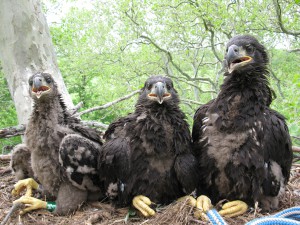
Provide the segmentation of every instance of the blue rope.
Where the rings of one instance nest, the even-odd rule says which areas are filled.
[[[245,224],[246,225],[300,225],[300,207],[293,207],[284,210],[271,216],[260,218],[255,219]],[[208,210],[207,215],[210,221],[213,225],[227,225],[227,224],[217,211],[213,209],[209,211]]]
[[[214,225],[227,225],[227,224],[217,211],[214,209],[210,210],[207,213],[207,215],[209,219],[212,223]]]

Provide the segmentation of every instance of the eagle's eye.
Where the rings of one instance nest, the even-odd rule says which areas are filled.
[[[166,86],[169,91],[171,89],[171,85],[167,84]]]
[[[46,81],[49,85],[52,81],[50,77],[47,77],[46,80]]]
[[[33,84],[33,80],[31,78],[28,82],[31,87]]]
[[[250,45],[247,45],[246,48],[247,53],[253,53],[255,49],[254,46]]]
[[[148,90],[151,90],[152,86],[151,84],[148,84],[147,87]]]

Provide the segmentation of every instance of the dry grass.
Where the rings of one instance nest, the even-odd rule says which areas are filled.
[[[129,208],[117,209],[108,204],[100,203],[95,203],[93,204],[86,204],[78,211],[74,215],[62,217],[53,215],[45,210],[41,210],[30,213],[20,217],[17,212],[13,213],[7,224],[14,225],[31,225],[35,224],[44,225],[51,225],[55,224],[60,225],[78,225],[103,224],[107,225],[112,224],[125,224],[125,218]],[[194,218],[193,214],[194,210],[189,205],[184,202],[180,203],[175,203],[168,206],[158,208],[158,212],[154,217],[147,219],[140,216],[134,216],[127,220],[127,224],[192,224],[210,224]],[[10,194],[14,184],[15,184],[14,177],[5,169],[8,165],[3,162],[0,162],[0,168],[1,166],[0,174],[1,178],[0,183],[0,221],[4,221],[3,220],[9,211],[15,198]],[[280,210],[295,206],[300,204],[300,166],[295,165],[292,170],[290,181],[285,194],[280,201]],[[229,225],[238,225],[243,224],[255,218],[269,215],[267,214],[261,214],[259,209],[252,209],[248,213],[233,219],[225,218]]]

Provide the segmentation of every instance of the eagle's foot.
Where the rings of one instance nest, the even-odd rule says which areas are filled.
[[[26,205],[26,209],[25,207],[20,213],[22,215],[30,211],[38,209],[46,209],[47,207],[47,202],[37,199],[33,197],[27,196],[22,196],[22,197],[18,199],[13,202],[14,204],[18,203],[22,203]]]
[[[38,188],[38,184],[35,180],[31,178],[26,178],[28,179],[21,180],[17,182],[14,186],[14,189],[12,191],[12,195],[16,196],[20,194],[25,188],[26,190],[26,194],[24,195],[28,197],[32,196],[32,190]]]
[[[204,213],[203,206],[204,204],[204,209],[210,200],[210,199],[205,196],[201,196],[197,198],[197,200],[194,197],[190,196],[184,196],[180,198],[176,201],[187,201],[188,204],[196,208],[194,213],[194,217],[198,219],[200,218],[200,219],[204,221],[208,221],[206,214]],[[198,201],[198,206],[197,208],[197,203]]]
[[[219,211],[219,214],[226,217],[235,217],[243,214],[247,211],[248,207],[248,206],[245,202],[238,200],[234,201],[233,201],[225,203],[222,207],[222,210]]]
[[[196,201],[196,208],[197,208],[206,213],[208,211],[213,208],[212,203],[211,205],[211,200],[206,196],[204,195],[202,195],[198,197]]]
[[[148,197],[141,195],[137,195],[139,196],[135,196],[132,201],[134,207],[140,211],[145,217],[149,217],[154,215],[155,213],[155,212],[152,208],[148,207],[151,205],[151,201]]]
[[[213,208],[213,204],[212,206],[211,201],[207,196],[204,195],[202,195],[198,197],[196,201],[196,211],[194,213],[194,217],[199,218],[203,221],[208,221],[208,218],[206,214],[209,210]]]

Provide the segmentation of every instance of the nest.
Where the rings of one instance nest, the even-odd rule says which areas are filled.
[[[194,218],[194,209],[186,202],[176,202],[167,206],[159,207],[158,206],[156,215],[148,219],[138,215],[128,217],[128,208],[116,208],[109,204],[97,202],[83,205],[77,212],[72,215],[66,216],[55,216],[47,211],[43,210],[34,211],[19,217],[18,211],[12,214],[7,224],[14,225],[30,225],[34,224],[45,225],[55,224],[60,225],[83,225],[101,224],[105,225],[120,224],[172,224],[176,225],[189,224],[209,224],[209,222]],[[7,164],[6,167],[8,168],[0,170],[0,174],[1,178],[0,183],[0,221],[2,221],[11,209],[12,203],[16,198],[11,195],[11,191],[15,182],[14,178],[10,171]],[[280,208],[276,211],[270,213],[273,214],[284,209],[299,205],[300,205],[300,166],[294,165],[291,172],[291,177],[285,193],[280,200]],[[252,209],[247,213],[241,216],[234,218],[224,218],[229,225],[238,225],[243,224],[256,218],[271,215],[261,213],[258,207]],[[3,168],[3,162],[1,162],[1,168]]]

